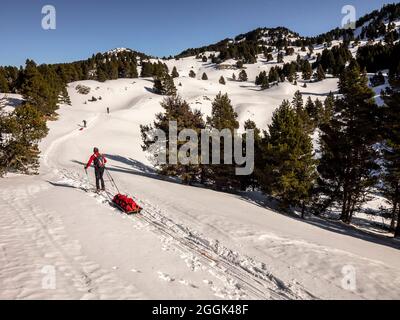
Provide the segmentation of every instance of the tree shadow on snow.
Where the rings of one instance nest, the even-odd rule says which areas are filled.
[[[119,163],[130,166],[132,168],[127,168],[126,166],[114,165],[107,165],[106,167],[109,172],[114,172],[134,175],[172,183],[181,184],[182,186],[182,182],[179,179],[165,176],[158,174],[156,170],[146,165],[141,162],[134,159],[121,156],[117,155],[103,154],[107,159],[112,160]],[[78,164],[82,166],[86,164],[86,163],[76,160],[70,160],[74,163]]]
[[[265,208],[276,213],[301,222],[306,223],[325,230],[343,235],[349,236],[373,243],[390,247],[397,249],[400,249],[400,242],[398,242],[392,238],[386,235],[380,235],[364,229],[362,230],[352,225],[348,225],[340,221],[316,216],[308,216],[304,219],[292,213],[286,213],[278,209],[279,205],[277,201],[271,197],[264,196],[259,192],[248,192],[238,195],[243,200],[263,208]],[[358,221],[355,218],[354,222]]]
[[[152,88],[145,86],[144,89],[149,92],[155,94],[156,94],[153,88]]]
[[[16,107],[22,104],[24,100],[22,99],[15,98],[5,97],[6,104],[10,107]]]
[[[400,243],[390,237],[385,235],[381,235],[365,230],[361,230],[356,227],[352,225],[348,225],[338,220],[330,220],[319,217],[312,216],[308,219],[305,222],[323,229],[343,235],[354,237],[359,239],[377,244],[386,246],[391,247],[396,249],[400,249]]]
[[[87,189],[83,187],[79,186],[74,186],[66,183],[54,182],[46,180],[51,185],[55,187],[59,187],[71,189],[76,189],[80,190],[87,191]]]
[[[64,183],[60,183],[49,181],[47,179],[47,182],[53,186],[58,187],[62,187],[67,188],[76,189],[78,188],[71,185]]]
[[[325,93],[313,93],[299,90],[301,91],[299,92],[303,95],[315,96],[324,97],[328,96],[330,92],[332,92],[334,94],[338,94],[339,92],[340,91],[330,91]]]
[[[131,158],[118,155],[103,154],[106,158],[115,162],[118,162],[126,166],[112,164],[108,164],[106,167],[109,172],[113,172],[136,175],[136,176],[140,176],[170,183],[197,188],[216,191],[217,192],[233,194],[237,194],[237,192],[221,191],[213,188],[209,186],[198,183],[194,183],[186,184],[179,178],[162,175],[153,168],[141,162]],[[70,161],[81,166],[87,165],[86,163],[76,160],[72,160]]]
[[[152,175],[156,175],[157,171],[153,168],[147,165],[146,165],[139,161],[132,158],[129,158],[118,155],[105,154],[105,157],[108,159],[128,165],[139,171]]]
[[[258,91],[262,91],[259,89],[261,88],[255,85],[239,85],[240,88],[249,89],[249,90]]]

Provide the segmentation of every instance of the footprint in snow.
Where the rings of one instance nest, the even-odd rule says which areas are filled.
[[[140,273],[142,272],[133,268],[130,270],[130,271],[134,273]]]
[[[193,288],[198,288],[197,286],[187,281],[187,280],[182,279],[178,281],[180,282],[179,283],[183,285],[192,287]]]
[[[172,282],[176,280],[170,276],[169,275],[162,272],[158,271],[159,278],[163,280],[168,282]]]

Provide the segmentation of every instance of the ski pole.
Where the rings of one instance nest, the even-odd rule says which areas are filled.
[[[88,169],[84,168],[86,174],[86,178],[88,186],[89,187],[90,187],[90,183],[87,170]]]
[[[107,168],[105,168],[106,171],[108,176],[109,176],[110,179],[113,185],[116,189],[119,194],[120,194],[120,192],[112,176]]]

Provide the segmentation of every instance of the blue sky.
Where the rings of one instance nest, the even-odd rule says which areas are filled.
[[[86,58],[97,52],[102,52],[117,47],[127,47],[156,56],[166,56],[176,54],[187,48],[205,45],[260,27],[285,26],[303,35],[315,35],[327,31],[340,25],[342,19],[341,8],[348,3],[356,7],[358,17],[375,9],[381,8],[383,4],[396,2],[379,0],[308,0],[300,1],[278,0],[194,0],[137,1],[131,0],[91,0],[83,1],[71,0],[67,1],[53,0],[42,1],[32,0],[1,0],[0,13],[0,65],[22,65],[28,57],[39,63],[69,62]],[[42,7],[47,4],[55,5],[57,16],[57,30],[45,30],[41,29]]]

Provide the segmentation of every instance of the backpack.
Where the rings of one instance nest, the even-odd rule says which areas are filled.
[[[104,156],[101,154],[100,153],[97,157],[95,154],[94,162],[93,162],[95,167],[97,168],[101,168],[105,166],[104,160]]]

